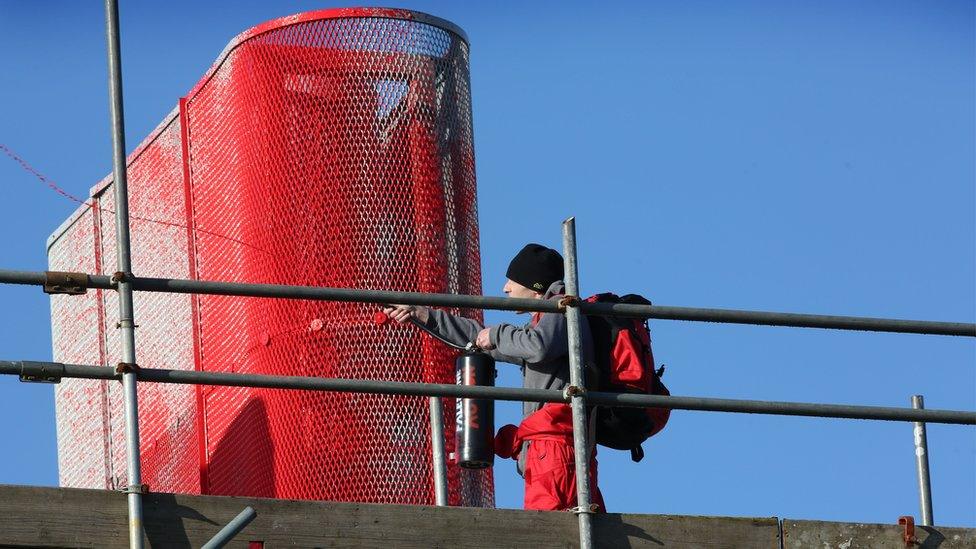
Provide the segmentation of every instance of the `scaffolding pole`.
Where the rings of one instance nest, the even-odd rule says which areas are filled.
[[[247,506],[225,526],[211,539],[200,548],[203,549],[219,549],[225,546],[247,526],[257,515],[256,511],[251,507]]]
[[[553,313],[564,313],[557,303],[545,300],[451,294],[365,290],[323,287],[238,283],[180,279],[136,277],[126,275],[126,280],[134,291],[295,299],[383,304],[394,303],[414,305]],[[627,304],[589,303],[584,301],[577,306],[583,315],[623,316],[673,320],[792,327],[976,337],[976,323],[912,320],[720,309]],[[0,269],[0,283],[46,286],[50,273]],[[116,284],[109,276],[80,273],[71,273],[82,277],[87,288],[116,289]]]
[[[933,517],[931,489],[926,428],[925,422],[914,422],[913,430],[916,461],[917,477],[919,489],[920,508],[922,517],[921,525],[926,526],[933,526]],[[912,395],[912,409],[924,409],[924,400],[922,395]]]
[[[563,391],[553,390],[475,386],[293,376],[282,376],[145,368],[139,368],[138,375],[139,382],[186,384],[382,394],[431,397],[482,398],[508,401],[567,402]],[[686,410],[832,418],[936,423],[943,424],[976,425],[976,412],[965,411],[807,403],[614,393],[586,392],[586,402],[596,405],[640,407],[659,407]],[[119,380],[121,376],[111,367],[28,361],[0,361],[0,374],[17,375],[23,380],[56,382],[63,378]]]
[[[126,488],[128,503],[130,548],[137,549],[143,548],[143,521],[142,494],[144,490],[141,478],[137,388],[137,382],[134,370],[136,362],[134,328],[133,289],[124,275],[116,284],[119,302],[119,325],[122,347],[121,365],[124,400],[128,484]],[[117,0],[105,0],[107,51],[108,57],[110,109],[113,156],[113,183],[116,206],[116,229],[117,271],[126,275],[131,274],[131,257],[126,166],[126,156],[118,10]]]
[[[443,415],[441,397],[429,396],[431,437],[432,460],[435,494],[435,502],[437,506],[449,506],[447,471],[446,465]]]
[[[580,544],[580,549],[591,549],[593,540],[592,535],[592,516],[594,511],[590,505],[591,499],[589,446],[587,436],[587,423],[585,384],[582,361],[581,326],[581,318],[579,309],[573,305],[566,308],[570,383],[567,393],[570,399],[572,414],[573,440],[577,497],[577,506],[575,510],[578,517]],[[571,217],[563,222],[562,227],[565,291],[567,296],[578,296],[578,273],[576,255],[575,219]]]

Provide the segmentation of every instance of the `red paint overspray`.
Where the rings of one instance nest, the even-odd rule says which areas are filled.
[[[146,245],[132,251],[136,275],[194,277],[213,280],[474,294],[481,292],[467,54],[467,45],[453,25],[403,10],[346,10],[312,12],[266,23],[240,34],[169,119],[130,156],[130,196],[144,204],[142,216],[186,225],[180,238],[158,238],[159,224],[132,222],[133,241],[143,234]],[[291,498],[426,504],[434,503],[427,398],[216,387],[182,390],[179,411],[154,384],[140,386],[141,426],[144,476],[154,479],[152,490]],[[452,383],[454,353],[405,326],[377,326],[372,305],[214,296],[183,297],[173,302],[135,300],[139,334],[166,333],[158,318],[193,331],[187,337],[144,348],[136,338],[139,365],[218,371]],[[451,504],[493,506],[491,471],[462,471],[450,464]],[[59,435],[79,435],[67,413],[82,404],[68,383],[59,393]],[[104,479],[89,478],[62,461],[62,485],[103,488]],[[51,269],[59,268],[61,245],[70,242],[62,233],[51,245]],[[74,362],[69,344],[55,337],[56,360]],[[113,441],[121,431],[121,418],[113,418],[108,432],[85,435]],[[454,447],[451,406],[445,411],[448,452]],[[100,203],[110,198],[105,181],[93,191]],[[68,311],[56,302],[52,308],[56,325]],[[166,455],[180,455],[179,469],[165,463]],[[479,319],[480,311],[454,311]],[[139,166],[154,157],[151,169]]]

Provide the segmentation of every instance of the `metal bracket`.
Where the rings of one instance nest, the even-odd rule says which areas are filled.
[[[88,283],[88,276],[86,273],[70,272],[46,271],[45,274],[45,282],[43,287],[43,291],[48,294],[82,295],[87,293]]]
[[[596,513],[599,509],[599,505],[595,503],[591,503],[586,510],[579,506],[567,509],[577,515],[582,514],[592,514]]]
[[[58,363],[43,362],[21,361],[21,372],[19,378],[21,382],[46,383],[60,383],[65,371],[64,364]]]
[[[149,494],[149,484],[135,484],[122,487],[119,491],[125,494]]]
[[[131,275],[121,271],[116,271],[111,277],[111,282],[116,285],[120,282],[125,282],[131,279]]]
[[[915,527],[914,518],[911,516],[901,516],[898,520],[898,524],[904,526],[903,539],[906,547],[911,547],[918,544],[918,540],[915,535]]]
[[[586,392],[586,389],[578,386],[570,385],[565,388],[563,392],[563,396],[564,400],[568,401],[572,399],[572,397],[579,396],[585,396]]]
[[[138,372],[139,368],[137,364],[133,363],[119,362],[115,368],[115,373],[117,374],[134,373]]]
[[[578,296],[568,295],[564,295],[558,302],[558,307],[560,311],[565,311],[567,307],[578,307],[582,300]]]

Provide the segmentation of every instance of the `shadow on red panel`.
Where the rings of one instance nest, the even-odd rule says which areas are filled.
[[[210,457],[207,473],[210,494],[217,495],[260,497],[275,497],[275,479],[273,463],[273,448],[268,427],[267,410],[262,399],[253,397],[241,410],[228,429]]]

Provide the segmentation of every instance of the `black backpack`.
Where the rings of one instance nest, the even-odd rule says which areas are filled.
[[[589,383],[590,388],[597,391],[666,395],[671,395],[660,379],[664,372],[664,365],[656,371],[646,319],[592,315],[587,316],[593,340],[596,365],[595,383]],[[641,445],[645,440],[661,431],[668,421],[671,409],[665,408],[645,408],[596,406],[595,411],[595,437],[598,444],[615,449],[630,450],[633,461],[638,462],[645,456]],[[652,305],[650,301],[636,294],[629,294],[619,297],[611,293],[601,293],[585,300],[592,303],[614,303]]]

